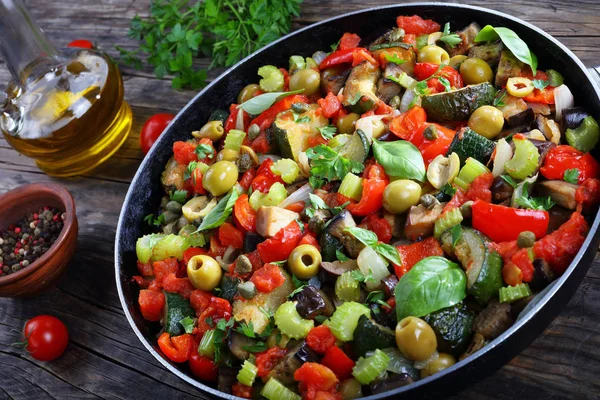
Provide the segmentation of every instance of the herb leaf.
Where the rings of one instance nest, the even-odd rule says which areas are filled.
[[[422,155],[416,147],[408,141],[400,140],[389,142],[385,142],[373,140],[373,150],[375,158],[384,168],[385,171],[388,175],[405,179],[414,179],[423,182],[425,181],[426,171]]]
[[[384,57],[388,62],[393,63],[397,65],[401,65],[407,62],[405,61],[407,60],[400,59],[397,55],[388,53],[386,53]]]
[[[349,256],[348,258],[344,253],[339,250],[336,249],[336,257],[339,261],[344,262],[349,260]]]
[[[578,178],[579,180],[580,171],[576,168],[572,168],[574,169],[569,169],[565,170],[563,180],[569,183],[575,184],[578,184]]]
[[[356,161],[347,159],[341,156],[333,149],[325,145],[318,145],[318,146],[308,149],[306,153],[311,162],[311,166],[309,182],[314,188],[319,188],[324,182],[324,180],[331,181],[340,180],[344,178],[348,172],[359,173],[363,171],[364,165]]]
[[[496,107],[502,107],[506,106],[506,103],[504,101],[505,98],[507,94],[507,91],[503,89],[503,90],[498,91],[493,101],[493,106]]]
[[[374,232],[364,229],[356,227],[349,227],[344,230],[350,233],[358,240],[365,245],[373,248],[373,250],[386,259],[397,265],[402,265],[398,251],[396,248],[388,244],[383,243],[379,243],[377,236]]]
[[[180,325],[181,324],[184,329],[186,333],[191,334],[194,328],[195,324],[195,320],[188,316],[179,321]]]
[[[234,188],[217,203],[216,207],[209,212],[203,220],[197,231],[199,232],[218,227],[223,224],[227,218],[231,213],[234,205],[239,195],[236,189]]]
[[[549,87],[549,81],[545,80],[535,79],[532,82],[534,87],[541,90],[545,89],[548,85]]]
[[[517,182],[509,175],[501,175],[501,178],[506,182],[514,189],[516,189],[518,186]]]
[[[442,85],[444,88],[446,92],[452,91],[450,83],[445,77],[439,77],[438,80]]]
[[[331,125],[323,127],[319,127],[318,129],[322,137],[326,140],[332,139],[337,130],[335,126]]]
[[[275,102],[281,99],[290,95],[302,93],[305,89],[298,89],[300,90],[285,92],[280,92],[264,93],[260,95],[254,97],[244,102],[237,107],[241,109],[252,115],[256,115],[260,114],[264,111],[271,107]]]
[[[543,197],[530,197],[528,189],[528,181],[523,183],[522,195],[516,198],[515,201],[516,204],[524,208],[532,209],[537,210],[544,210],[546,211],[553,207],[555,204],[549,196]]]
[[[454,226],[450,229],[452,236],[452,245],[454,249],[461,238],[462,236],[462,226],[459,224]]]
[[[474,41],[477,43],[485,41],[494,41],[500,39],[503,43],[513,54],[517,59],[530,66],[533,74],[536,75],[537,70],[538,60],[534,53],[530,51],[526,43],[513,31],[504,27],[494,27],[490,25],[486,25],[476,36]]]
[[[451,34],[450,31],[450,23],[448,22],[444,25],[443,36],[438,40],[447,44],[452,48],[461,43],[462,43],[462,38],[457,34]]]
[[[244,321],[243,320],[235,330],[237,332],[246,336],[250,338],[255,338],[256,336],[253,325],[252,321],[251,320],[248,324]]]
[[[207,158],[212,159],[214,156],[214,152],[215,152],[214,148],[210,145],[206,144],[201,144],[197,146],[195,150],[195,154],[197,155],[198,159],[202,159]]]
[[[170,199],[171,201],[175,201],[183,205],[186,201],[188,194],[187,190],[175,190],[174,192],[172,191],[169,192]]]

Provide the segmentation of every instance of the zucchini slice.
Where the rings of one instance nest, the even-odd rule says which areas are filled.
[[[299,114],[295,114],[291,109],[278,114],[272,126],[273,135],[277,143],[284,158],[290,158],[297,162],[299,153],[305,151],[309,148],[310,139],[321,136],[319,129],[328,125],[329,121],[322,115],[316,115],[318,105],[311,105],[306,112]]]
[[[496,144],[495,142],[488,139],[467,127],[465,127],[458,132],[454,137],[446,154],[448,156],[455,152],[458,156],[462,165],[464,165],[467,159],[471,157],[485,165],[489,159],[495,148]]]
[[[188,301],[178,294],[164,291],[165,299],[164,330],[171,336],[178,336],[186,333],[183,327],[179,322],[186,317],[195,318],[195,312]]]
[[[429,120],[433,122],[443,122],[467,120],[476,109],[484,105],[491,105],[496,95],[496,91],[491,83],[486,82],[478,84],[466,86],[466,87],[448,92],[439,93],[422,96],[422,106],[425,110]]]
[[[348,142],[340,149],[339,153],[342,157],[359,162],[360,163],[364,163],[366,160],[370,150],[370,141],[366,134],[360,129],[355,131]]]
[[[394,347],[396,344],[394,333],[391,329],[380,325],[369,319],[368,315],[361,315],[358,321],[358,325],[354,331],[354,338],[351,344],[353,355],[357,357],[364,357],[367,352],[385,348]]]

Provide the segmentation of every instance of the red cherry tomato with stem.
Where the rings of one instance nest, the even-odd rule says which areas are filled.
[[[70,43],[67,45],[68,47],[83,48],[91,49],[95,48],[94,44],[91,42],[87,40],[83,40],[79,39],[81,40],[75,40]]]
[[[27,321],[24,327],[23,333],[23,337],[25,348],[30,355],[34,358],[41,361],[51,361],[62,355],[67,346],[69,337],[67,329],[63,322],[57,318],[49,315],[39,315]]]
[[[164,113],[160,113],[154,115],[147,120],[142,128],[140,135],[140,143],[142,151],[147,154],[152,146],[167,126],[173,119],[175,116],[172,114]]]

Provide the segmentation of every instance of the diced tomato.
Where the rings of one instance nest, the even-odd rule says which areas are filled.
[[[187,264],[191,258],[197,255],[207,255],[208,251],[206,249],[194,247],[191,247],[184,251],[182,259],[183,259],[183,263],[187,266]]]
[[[270,143],[267,136],[265,132],[261,132],[252,142],[250,147],[258,154],[264,154],[268,153],[271,147]]]
[[[511,259],[511,262],[521,270],[522,275],[522,280],[525,282],[530,282],[533,277],[534,269],[532,261],[530,258],[528,249],[524,248],[518,251]]]
[[[382,217],[379,217],[378,213],[373,213],[364,218],[361,225],[365,224],[367,229],[373,232],[377,235],[379,241],[385,243],[389,243],[392,237],[392,228],[388,220]]]
[[[154,274],[151,262],[143,263],[138,260],[137,263],[137,268],[141,275],[144,276],[153,276]]]
[[[350,49],[358,47],[359,44],[361,40],[361,38],[357,35],[353,33],[346,32],[342,37],[339,44],[339,49],[343,50]]]
[[[210,305],[211,300],[213,296],[210,292],[199,290],[194,290],[191,294],[190,299],[190,303],[192,307],[195,311],[197,316],[201,315]]]
[[[134,275],[131,279],[141,288],[139,289],[147,289],[150,285],[151,281],[146,279],[143,277],[138,275]],[[155,288],[152,289],[155,290]]]
[[[412,45],[414,51],[417,51],[416,36],[415,34],[405,34],[402,40],[405,43]]]
[[[247,231],[254,232],[256,231],[256,221],[257,213],[251,207],[249,203],[247,194],[241,194],[235,202],[233,211],[236,224]],[[242,240],[243,243],[243,237]]]
[[[176,363],[182,363],[188,360],[192,352],[194,341],[192,335],[186,334],[172,337],[166,332],[159,337],[158,342],[159,348],[168,359]]]
[[[246,254],[252,265],[252,272],[256,271],[264,266],[264,263],[260,257],[258,250],[253,250],[255,251]]]
[[[314,362],[306,362],[294,373],[294,379],[300,383],[300,390],[307,400],[315,400],[317,391],[322,391],[327,392],[335,389],[339,381],[333,371],[325,366]]]
[[[580,213],[574,212],[571,216],[569,220],[562,225],[558,229],[535,243],[534,250],[536,256],[545,260],[550,266],[554,272],[561,274],[565,271],[581,247],[585,240],[585,236],[589,230],[587,222]]]
[[[285,209],[299,213],[300,213],[304,210],[305,204],[305,202],[303,201],[299,201],[285,207]]]
[[[252,387],[244,385],[238,382],[232,386],[232,392],[233,396],[242,397],[242,398],[251,399],[252,397]]]
[[[394,265],[396,275],[400,278],[414,266],[418,262],[427,257],[434,256],[443,256],[444,253],[437,239],[430,237],[420,242],[416,242],[409,245],[401,245],[396,247],[398,250],[402,264],[401,266]]]
[[[209,255],[212,257],[223,256],[227,248],[226,246],[221,245],[221,244],[217,236],[218,235],[212,235],[210,239],[210,246]]]
[[[178,164],[187,166],[191,161],[197,161],[197,157],[195,151],[196,145],[191,143],[180,141],[176,141],[173,145],[173,149],[174,157]]]
[[[243,247],[244,233],[239,230],[234,226],[230,223],[224,222],[218,229],[219,240],[223,246],[232,247],[236,249],[240,249]]]
[[[269,189],[274,183],[278,182],[283,184],[284,182],[281,177],[276,175],[272,172],[271,168],[274,163],[272,159],[266,158],[262,163],[258,169],[256,176],[252,181],[251,185],[253,190],[257,190],[263,193],[268,193]]]
[[[266,377],[276,364],[284,358],[287,353],[287,349],[282,349],[278,347],[273,347],[261,353],[256,354],[255,364],[258,370],[256,374],[260,377]]]
[[[377,108],[374,111],[375,115],[386,115],[391,114],[394,110],[393,108],[389,106],[384,102],[380,100],[377,104]]]
[[[293,221],[288,225],[282,229],[274,236],[259,244],[257,247],[260,257],[264,262],[273,262],[287,259],[290,254],[297,245],[303,236],[297,221]]]
[[[502,258],[505,264],[509,263],[514,255],[521,249],[517,246],[516,239],[511,241],[500,242],[498,243],[494,242],[490,242],[488,245],[491,249],[497,252]]]
[[[423,19],[422,17],[415,15],[411,16],[398,16],[396,20],[398,27],[403,29],[406,34],[416,34],[414,35],[428,34],[440,31],[440,25],[436,22],[432,20],[428,19]]]
[[[533,103],[538,103],[552,105],[550,104],[555,104],[554,87],[547,87],[543,89],[534,88],[533,92],[527,96],[523,98],[526,102]]]
[[[391,132],[401,139],[410,141],[412,137],[422,131],[423,126],[426,122],[427,117],[424,109],[419,106],[414,106],[414,107],[394,118],[390,123],[389,128]]]
[[[156,322],[154,321],[159,321],[161,317],[164,310],[165,302],[165,297],[163,293],[159,291],[149,290],[141,290],[139,295],[138,302],[140,306],[141,313],[146,320]]]
[[[176,258],[172,257],[161,261],[157,261],[153,263],[153,269],[155,278],[154,282],[159,288],[162,287],[162,282],[165,277],[170,274],[176,274],[179,268],[179,264]]]
[[[461,206],[468,200],[466,197],[464,192],[459,188],[457,188],[455,193],[449,202],[447,203],[442,212],[442,214],[446,213],[448,211],[452,210]]]
[[[320,325],[311,329],[308,334],[306,340],[307,345],[316,352],[320,354],[325,354],[326,351],[335,345],[337,339],[333,334],[328,326],[324,325]]]
[[[195,168],[192,173],[189,179],[185,180],[185,189],[188,193],[195,194],[204,195],[207,193],[202,183],[203,181],[203,174],[199,168]]]
[[[368,50],[363,48],[356,48],[352,55],[352,66],[354,67],[366,61],[377,67],[379,64],[378,62]]]
[[[590,209],[599,203],[600,203],[600,180],[593,178],[589,178],[584,181],[578,188],[575,195],[575,199],[580,209],[585,210]]]
[[[587,178],[599,178],[600,166],[591,154],[582,152],[568,145],[559,145],[549,150],[544,160],[544,164],[540,169],[541,174],[548,179],[555,179],[562,180],[567,169],[577,169],[579,173],[578,181],[581,185]]]
[[[242,177],[239,182],[240,186],[242,187],[244,191],[246,191],[250,188],[252,180],[253,180],[256,174],[256,169],[252,168],[248,170],[242,175]]]
[[[473,201],[478,199],[486,202],[491,203],[492,199],[491,187],[494,180],[492,172],[478,175],[470,185],[466,194],[466,197]]]
[[[315,147],[321,144],[325,144],[329,141],[320,135],[316,135],[318,136],[311,136],[306,139],[307,148],[309,148]]]
[[[439,65],[432,63],[422,62],[424,63],[416,63],[414,67],[414,74],[417,80],[421,81],[427,79],[433,75],[439,70],[440,70]]]
[[[323,115],[327,118],[332,118],[336,116],[342,108],[342,104],[336,95],[331,92],[328,92],[326,97],[321,99],[317,101],[322,110]]]
[[[192,351],[188,361],[189,366],[192,373],[195,377],[204,382],[216,382],[218,377],[218,368],[211,359],[207,357],[201,356],[196,352]]]
[[[320,246],[318,240],[313,233],[309,232],[307,232],[300,241],[297,246],[299,246],[305,244],[311,245],[318,249],[320,252]]]
[[[261,134],[275,121],[276,115],[291,108],[292,104],[297,103],[309,103],[309,99],[304,95],[292,95],[284,98],[278,101],[272,106],[263,112],[253,120],[249,123],[251,125],[255,124],[259,126]]]
[[[213,324],[218,322],[221,319],[230,320],[232,313],[232,307],[229,301],[225,299],[214,296],[211,296],[209,305],[198,315],[199,308],[195,310],[198,316],[197,328],[197,333],[201,336],[208,330],[212,328],[207,321],[207,319],[212,319]],[[193,295],[196,296],[196,300],[203,303],[206,301],[204,296],[198,295],[197,296],[194,291]]]
[[[188,300],[191,294],[195,289],[187,277],[178,278],[175,273],[171,273],[163,279],[163,289],[168,292],[177,293]]]
[[[384,169],[383,166],[378,163],[372,158],[367,160],[365,168],[363,172],[363,177],[370,179],[376,179],[385,180],[389,181],[389,178]]]
[[[329,193],[325,196],[323,200],[324,200],[328,207],[332,208],[339,207],[347,203],[352,204],[355,202],[348,197],[344,195],[337,192],[333,192],[335,193]]]
[[[269,293],[278,287],[285,283],[286,279],[281,270],[277,265],[273,264],[265,264],[262,268],[256,271],[252,276],[250,280],[256,287],[259,292],[265,293]]]
[[[376,212],[382,208],[383,204],[383,193],[389,181],[382,179],[374,178],[372,179],[364,179],[362,183],[363,190],[360,201],[356,204],[350,204],[347,208],[353,215],[360,216],[364,216]]]
[[[343,350],[336,346],[332,346],[326,351],[325,355],[322,360],[322,364],[332,370],[335,374],[340,380],[346,379],[351,377],[352,372],[355,362],[344,353]]]

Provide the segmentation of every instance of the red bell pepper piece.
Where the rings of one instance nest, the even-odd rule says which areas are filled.
[[[165,300],[165,296],[161,291],[149,290],[144,289],[140,291],[138,301],[142,315],[146,320],[155,322],[160,320],[161,317],[164,310]]]
[[[267,376],[276,364],[284,358],[287,353],[287,349],[282,349],[278,347],[273,347],[263,352],[256,355],[255,364],[258,370],[256,374],[260,377]]]
[[[540,169],[541,174],[548,179],[555,179],[562,180],[567,169],[577,169],[579,173],[578,181],[581,185],[587,178],[599,178],[600,164],[588,153],[584,153],[568,145],[560,145],[551,149],[547,154],[543,165]]]
[[[322,360],[322,364],[331,369],[340,380],[346,379],[351,377],[352,372],[355,362],[344,353],[343,350],[336,346],[333,346],[327,350]]]
[[[172,337],[166,332],[159,337],[158,342],[159,348],[167,358],[173,362],[180,363],[187,361],[192,352],[194,341],[192,335],[188,334]]]
[[[332,347],[334,347],[337,339],[333,334],[328,326],[324,325],[319,325],[319,326],[312,328],[309,332],[306,338],[306,342],[309,347],[319,354],[323,354]]]
[[[451,67],[447,66],[440,69],[438,65],[433,63],[416,63],[414,69],[414,73],[417,79],[421,81],[431,77],[427,83],[428,87],[431,88],[433,93],[445,92],[445,88],[438,79],[442,77],[448,80],[452,88],[460,88],[465,87],[460,73]]]
[[[322,399],[321,392],[331,392],[336,393],[335,390],[339,381],[338,379],[332,370],[325,366],[314,362],[306,362],[294,373],[294,380],[300,382],[299,387],[304,399],[311,400]],[[325,397],[329,399],[333,397]]]
[[[549,86],[543,89],[535,88],[532,93],[527,96],[523,98],[526,102],[534,103],[549,104],[555,104],[554,87]]]
[[[191,161],[197,161],[197,157],[195,151],[196,145],[191,143],[180,141],[176,141],[173,145],[173,149],[174,157],[178,164],[187,166]]]
[[[322,70],[335,66],[343,64],[352,64],[356,61],[359,63],[365,60],[376,63],[377,65],[377,62],[370,54],[367,49],[360,47],[354,47],[356,48],[339,49],[335,51],[329,55],[323,60],[319,66],[319,69]]]
[[[292,104],[297,103],[309,103],[308,98],[304,95],[292,95],[284,98],[275,103],[275,104],[263,112],[253,120],[250,122],[249,126],[255,124],[259,126],[261,132],[264,132],[274,121],[277,115],[278,114],[291,108]]]
[[[274,236],[259,244],[258,243],[257,249],[261,259],[266,263],[271,262],[279,261],[287,259],[290,254],[302,238],[302,232],[297,222],[293,220],[290,224],[283,228]]]
[[[192,173],[189,179],[185,180],[185,190],[192,194],[196,194],[205,195],[206,191],[202,184],[203,174],[199,168],[195,168]]]
[[[230,109],[230,114],[226,121],[225,120],[224,129],[225,133],[228,133],[231,129],[235,129],[237,120],[238,113],[244,111],[238,108],[238,104],[231,104]],[[244,112],[243,120],[244,124],[243,130],[245,131],[249,127],[250,117],[248,113]]]
[[[472,204],[472,222],[473,228],[478,230],[490,237],[493,241],[502,242],[516,240],[521,232],[525,230],[533,232],[537,238],[542,238],[546,233],[549,222],[549,215],[547,211],[539,210],[519,209],[483,202],[485,201],[477,200]]]
[[[416,79],[420,81],[424,80],[430,77],[435,74],[439,69],[440,71],[439,65],[432,63],[423,62],[423,63],[415,63],[413,74],[414,73]]]
[[[248,195],[244,193],[238,197],[234,205],[233,213],[236,224],[245,230],[252,232],[256,232],[256,219],[257,215],[256,211],[252,209],[249,203],[248,199]]]
[[[359,44],[361,39],[358,35],[351,33],[347,32],[341,37],[339,45],[339,49],[343,50],[356,48]]]
[[[262,268],[256,271],[251,277],[250,281],[255,284],[256,288],[259,292],[265,293],[269,293],[278,287],[285,283],[286,279],[281,270],[277,265],[273,264],[265,264]]]
[[[307,231],[298,244],[298,246],[305,244],[311,245],[318,249],[320,252],[320,246],[318,240],[315,235],[311,232],[307,230]]]
[[[322,110],[323,115],[327,118],[332,118],[337,116],[339,112],[342,108],[342,104],[336,95],[329,91],[325,98],[322,98],[317,101]]]
[[[192,307],[196,313],[197,316],[199,316],[210,306],[211,300],[213,296],[210,292],[200,290],[196,290],[192,292],[189,300]]]
[[[207,255],[208,253],[209,252],[205,249],[196,247],[191,247],[184,251],[183,256],[183,262],[187,267],[187,264],[191,258],[197,255]]]
[[[285,209],[299,213],[300,213],[304,210],[305,206],[305,202],[303,201],[300,201],[293,203],[285,207]]]
[[[424,258],[432,256],[443,256],[443,251],[437,239],[430,237],[420,242],[416,242],[409,245],[401,245],[396,247],[399,253],[402,264],[401,266],[394,265],[396,275],[400,278],[414,266],[418,262]]]
[[[578,207],[584,210],[589,209],[596,205],[600,202],[600,180],[593,178],[589,178],[576,190],[575,199],[578,204]],[[578,209],[579,213],[582,211]]]
[[[437,139],[433,140],[434,141],[426,140],[423,136],[423,132],[426,126],[426,124],[423,128],[416,136],[412,138],[411,142],[417,146],[423,157],[426,168],[433,159],[439,155],[443,155],[447,153],[448,149],[456,134],[455,130],[444,127],[438,124],[433,123],[427,125],[435,125],[438,135]],[[417,145],[417,144],[420,140],[421,142]]]
[[[223,256],[227,248],[227,247],[221,245],[221,244],[217,236],[218,235],[212,235],[210,238],[210,246],[209,255],[212,257]]]
[[[271,145],[267,136],[266,132],[261,132],[251,143],[250,147],[258,154],[264,154],[268,153],[271,147]]]
[[[383,193],[388,182],[387,180],[377,179],[364,179],[362,183],[363,189],[361,199],[358,204],[350,204],[347,208],[353,215],[360,216],[366,216],[379,210],[383,205]]]
[[[432,20],[428,19],[427,20],[417,15],[411,16],[398,16],[396,21],[399,28],[402,28],[406,34],[414,34],[419,35],[424,34],[428,34],[440,31],[440,25],[436,22]]]
[[[427,116],[423,108],[419,106],[414,106],[414,107],[394,118],[389,124],[389,128],[392,133],[401,139],[411,141],[412,137],[422,131],[426,122]]]
[[[239,230],[233,225],[225,221],[218,229],[219,240],[223,246],[232,247],[236,249],[240,249],[243,247],[244,233]]]
[[[380,64],[378,62],[367,49],[361,48],[356,48],[352,55],[352,65],[353,67],[358,65],[365,61],[369,62],[370,63],[375,66],[377,66]]]
[[[192,351],[192,353],[189,358],[188,363],[191,371],[194,376],[204,382],[213,382],[217,381],[218,375],[218,368],[211,359],[207,357],[201,356],[196,352]]]
[[[382,217],[379,217],[377,213],[373,213],[368,215],[361,223],[361,225],[365,225],[367,229],[373,232],[377,235],[379,241],[385,243],[389,243],[392,237],[392,228],[388,220]]]
[[[274,183],[278,182],[283,184],[284,182],[281,177],[274,174],[271,170],[273,163],[272,159],[266,158],[261,165],[258,170],[255,177],[252,181],[251,185],[253,190],[257,190],[263,193],[268,193],[269,189]]]
[[[251,185],[251,183],[254,178],[256,174],[256,168],[252,168],[248,170],[242,175],[242,177],[239,182],[240,186],[242,187],[244,191],[248,191]]]

